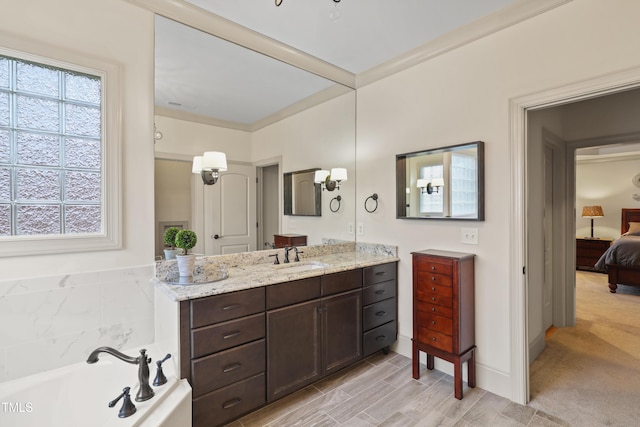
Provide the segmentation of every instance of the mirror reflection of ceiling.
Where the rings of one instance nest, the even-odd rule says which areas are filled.
[[[382,66],[443,36],[465,28],[483,19],[495,30],[508,24],[489,19],[491,15],[513,6],[511,18],[532,13],[523,4],[524,0],[401,0],[341,0],[338,4],[331,0],[283,0],[281,7],[276,7],[273,0],[163,0],[168,3],[197,9],[205,16],[213,14],[312,56],[355,76]],[[175,111],[227,122],[233,127],[255,130],[258,122],[277,115],[282,109],[336,85],[330,81],[253,52],[165,18],[156,17],[156,107],[161,111]],[[480,35],[485,30],[475,30]]]

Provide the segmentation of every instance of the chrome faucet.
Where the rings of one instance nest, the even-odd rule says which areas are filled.
[[[154,392],[149,383],[149,363],[151,363],[151,358],[147,358],[146,349],[140,349],[140,356],[136,357],[128,356],[110,347],[100,347],[91,352],[87,360],[87,363],[92,364],[98,362],[98,353],[105,353],[110,354],[125,362],[138,365],[138,372],[139,388],[135,398],[135,400],[139,402],[148,400],[154,396]]]

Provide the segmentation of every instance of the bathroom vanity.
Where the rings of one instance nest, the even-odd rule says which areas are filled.
[[[372,245],[349,243],[303,247],[306,258],[297,263],[274,265],[271,255],[282,251],[272,250],[253,253],[202,258],[200,271],[203,275],[225,263],[229,277],[220,281],[187,286],[171,285],[161,279],[166,272],[157,271],[156,287],[177,306],[180,376],[188,380],[193,389],[193,426],[221,425],[292,393],[377,351],[385,351],[397,340],[397,260],[394,248]]]

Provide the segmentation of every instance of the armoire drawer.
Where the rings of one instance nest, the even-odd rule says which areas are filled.
[[[415,304],[416,310],[419,312],[426,312],[439,315],[443,317],[449,318],[453,318],[453,311],[452,307],[441,306],[422,301],[416,301]]]
[[[418,339],[422,342],[439,349],[448,352],[453,352],[452,340],[452,336],[448,335],[425,328],[420,327],[418,330]]]
[[[426,312],[419,311],[417,315],[420,325],[424,325],[425,328],[451,336],[452,336],[453,326],[453,322],[451,318],[436,315]]]

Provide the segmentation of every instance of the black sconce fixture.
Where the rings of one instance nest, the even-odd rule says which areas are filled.
[[[434,191],[439,194],[439,188],[444,186],[444,178],[433,178],[430,182],[426,179],[418,179],[416,185],[417,187],[421,189],[421,193],[432,194]]]
[[[206,152],[201,156],[195,156],[193,160],[192,173],[200,174],[205,185],[212,185],[216,183],[219,177],[219,172],[228,170],[227,169],[226,155],[221,152]]]
[[[347,172],[346,168],[332,168],[330,172],[327,170],[316,170],[314,178],[314,182],[321,184],[323,190],[333,191],[336,189],[340,190],[340,183],[347,180]]]

